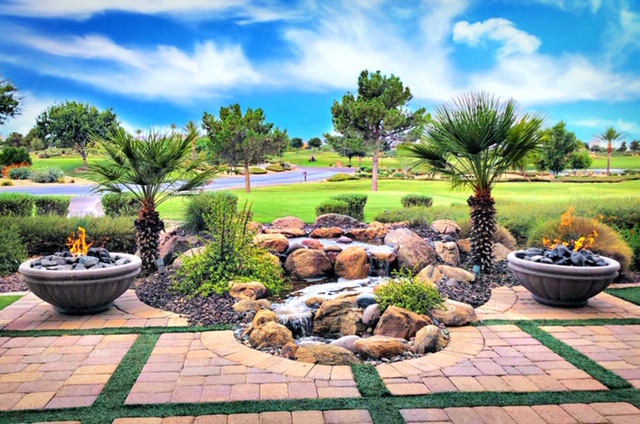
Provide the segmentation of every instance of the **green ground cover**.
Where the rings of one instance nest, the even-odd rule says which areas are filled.
[[[52,157],[48,158],[38,158],[34,155],[32,155],[32,163],[31,170],[43,170],[47,168],[57,168],[62,170],[65,176],[76,178],[82,178],[91,179],[92,175],[85,171],[79,171],[77,170],[83,166],[82,158],[78,155]],[[88,163],[94,163],[99,161],[103,158],[95,155],[88,155]]]
[[[631,287],[629,288],[615,289],[611,289],[607,290],[607,293],[623,299],[633,303],[640,306],[640,287]]]
[[[18,300],[23,296],[20,295],[4,295],[0,296],[0,310],[1,310],[10,305]]]

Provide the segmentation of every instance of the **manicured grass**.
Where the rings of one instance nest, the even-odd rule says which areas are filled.
[[[611,168],[616,169],[640,169],[640,155],[636,156],[623,156],[613,155],[611,159]],[[607,159],[606,154],[599,154],[597,158],[594,159],[590,169],[606,169],[606,165]]]
[[[332,151],[328,152],[313,151],[307,150],[300,150],[302,151],[287,152],[282,156],[281,160],[288,162],[293,165],[304,167],[336,167],[341,163],[342,167],[347,167],[349,163],[349,159]],[[357,157],[353,157],[351,162],[352,168],[358,168],[359,166],[368,167],[372,166],[372,157],[363,157],[361,161]],[[381,156],[380,167],[389,167],[398,168],[399,164],[396,158]],[[312,155],[316,160],[315,162],[309,162]]]
[[[76,177],[89,179],[93,178],[92,174],[86,171],[76,171],[83,166],[82,158],[78,155],[73,155],[61,157],[42,158],[38,158],[34,155],[32,155],[32,163],[31,170],[42,170],[48,168],[57,168],[62,170],[67,177]],[[94,163],[102,160],[102,157],[94,155],[88,155],[88,163]]]
[[[608,293],[612,295],[623,299],[633,303],[640,306],[640,287],[630,287],[632,288],[614,289],[610,289],[606,291]]]
[[[20,295],[4,295],[0,296],[0,310],[4,309],[5,308],[18,300],[23,296]]]
[[[323,182],[252,188],[251,194],[240,190],[233,190],[239,196],[241,204],[245,200],[251,202],[255,221],[266,223],[280,217],[292,215],[299,217],[306,222],[313,222],[315,218],[315,207],[322,201],[336,194],[345,193],[363,193],[369,196],[365,211],[365,219],[368,223],[380,212],[401,207],[400,198],[406,194],[418,193],[434,197],[433,206],[448,206],[452,204],[465,204],[470,192],[453,192],[449,182],[422,180],[380,180],[378,192],[371,192],[371,180],[333,182]],[[499,183],[494,190],[494,196],[497,200],[532,203],[532,208],[541,208],[543,203],[554,202],[578,202],[582,199],[608,199],[634,197],[640,190],[640,181],[628,181],[623,183],[607,184],[528,183]],[[187,200],[177,197],[162,204],[159,209],[163,219],[182,220],[182,212]]]

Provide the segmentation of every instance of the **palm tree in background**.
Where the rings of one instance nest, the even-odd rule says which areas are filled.
[[[612,126],[607,128],[604,132],[597,137],[599,140],[607,142],[607,169],[606,174],[610,176],[610,164],[612,153],[612,142],[620,140],[623,136],[623,134],[616,131],[614,127]]]
[[[97,178],[98,185],[94,190],[101,193],[108,192],[117,193],[130,192],[141,205],[135,223],[138,247],[142,261],[143,271],[148,273],[157,270],[156,261],[159,255],[159,233],[165,227],[156,208],[174,194],[187,192],[206,184],[215,175],[215,169],[206,166],[203,160],[190,160],[192,142],[198,137],[197,131],[189,130],[185,136],[174,131],[168,134],[162,134],[153,131],[140,137],[135,137],[124,130],[120,129],[111,133],[105,138],[93,139],[102,149],[106,156],[106,162],[91,164],[90,169]]]
[[[430,170],[451,178],[452,188],[470,188],[474,193],[466,200],[471,209],[471,255],[474,265],[474,273],[479,274],[481,270],[490,270],[493,236],[496,230],[496,212],[492,190],[501,175],[518,163],[539,144],[540,130],[545,120],[542,114],[525,114],[519,111],[514,100],[503,102],[488,93],[480,92],[462,95],[450,103],[437,107],[431,121],[426,125],[421,141],[398,147],[403,155],[416,159],[414,166],[427,165]]]

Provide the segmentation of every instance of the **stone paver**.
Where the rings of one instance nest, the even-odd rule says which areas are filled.
[[[96,335],[92,336],[24,337],[9,338],[0,336],[0,410],[39,409],[79,407],[92,405],[124,356],[137,339],[137,335]]]
[[[397,364],[385,364],[377,366],[378,372],[393,395],[422,395],[432,393],[456,391],[467,392],[477,391],[526,392],[580,390],[608,390],[605,386],[574,366],[514,325],[497,325],[484,327],[452,329],[450,346],[435,354]]]
[[[161,327],[176,326],[187,326],[187,319],[179,315],[150,307],[139,300],[133,290],[129,290],[115,301],[115,306],[104,312],[95,315],[73,316],[60,314],[55,311],[52,306],[30,293],[6,308],[0,311],[0,329],[9,330],[38,330],[87,329],[121,327],[142,327],[157,326]]]
[[[628,381],[636,388],[640,388],[640,325],[608,325],[606,326],[596,326],[540,327],[545,331],[584,354],[607,369],[612,371]]]
[[[287,360],[251,349],[238,342],[231,331],[215,331],[217,332],[164,334],[160,338],[127,399],[126,404],[177,402],[212,402],[247,401],[312,398],[361,397],[349,366],[325,366]]]
[[[502,287],[493,290],[491,298],[486,304],[476,309],[479,319],[524,320],[549,319],[567,320],[578,319],[597,319],[640,318],[640,306],[634,304],[603,292],[591,299],[586,306],[579,308],[556,308],[540,304],[533,299],[531,293],[521,286],[516,286],[512,288]]]
[[[369,424],[373,422],[367,410],[330,410],[328,411],[307,411],[285,412],[269,412],[226,415],[222,414],[199,416],[192,416],[157,418],[150,417],[142,418],[120,418],[113,421],[113,424]]]
[[[429,409],[407,409],[399,411],[407,424],[438,423],[450,423],[457,424],[461,423],[484,424],[566,424],[589,423],[640,423],[640,410],[630,403],[613,403],[572,404],[525,406],[488,407]]]

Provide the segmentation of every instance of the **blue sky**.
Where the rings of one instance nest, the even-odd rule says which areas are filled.
[[[330,105],[348,91],[356,92],[358,74],[364,69],[398,75],[414,94],[411,107],[433,107],[467,91],[485,90],[504,98],[514,98],[526,110],[547,112],[551,125],[562,119],[586,143],[612,125],[628,140],[640,139],[640,0],[253,0],[0,0],[0,72],[19,86],[25,100],[22,115],[0,127],[0,133],[26,132],[33,126],[36,116],[52,104],[72,100],[92,103],[102,109],[112,107],[127,130],[163,128],[173,123],[182,128],[190,119],[200,123],[204,110],[217,115],[220,107],[239,102],[243,108],[264,108],[267,120],[288,131],[291,137],[311,138],[332,130]]]

